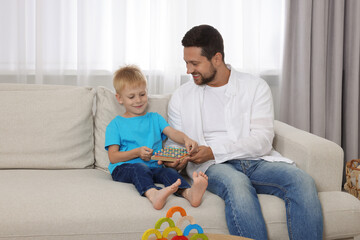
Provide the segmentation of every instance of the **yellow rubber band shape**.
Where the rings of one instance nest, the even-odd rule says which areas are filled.
[[[149,229],[145,231],[141,239],[142,240],[148,240],[149,236],[153,234],[155,234],[157,238],[158,239],[162,239],[163,237],[161,233],[161,232],[156,229]]]
[[[177,227],[170,227],[166,228],[163,232],[163,237],[166,238],[168,237],[169,233],[175,231],[178,236],[179,236],[183,235],[182,230]]]

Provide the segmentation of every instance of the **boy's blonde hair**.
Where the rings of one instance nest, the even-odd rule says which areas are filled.
[[[126,87],[137,87],[143,85],[147,86],[146,85],[146,78],[140,69],[140,68],[135,65],[129,65],[122,67],[115,72],[114,74],[113,81],[113,85],[116,91],[116,93],[120,95],[120,92]]]

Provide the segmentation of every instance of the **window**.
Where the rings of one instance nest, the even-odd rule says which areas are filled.
[[[148,77],[150,93],[170,93],[178,87],[186,74],[182,53],[181,39],[188,29],[198,24],[209,24],[218,29],[224,38],[225,50],[225,61],[237,69],[260,75],[266,74],[275,75],[280,72],[283,20],[283,0],[170,0],[45,0],[1,0],[0,17],[0,29],[2,38],[0,40],[0,82],[43,83],[49,84],[100,85],[111,87],[112,72],[120,66],[126,64],[138,64]]]

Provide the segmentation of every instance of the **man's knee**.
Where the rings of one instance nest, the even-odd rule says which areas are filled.
[[[309,174],[304,171],[300,169],[297,170],[299,171],[296,171],[292,178],[292,182],[296,187],[297,189],[301,189],[304,191],[316,191],[316,185],[314,180]]]
[[[291,180],[292,186],[288,189],[287,196],[287,197],[291,199],[301,205],[308,206],[313,206],[314,208],[319,205],[318,193],[317,191],[315,182],[311,176],[305,172],[299,169],[299,170],[293,177],[292,182]]]
[[[247,201],[253,201],[254,196],[256,196],[256,192],[254,188],[251,183],[250,179],[244,174],[240,172],[235,170],[236,171],[225,172],[221,172],[214,174],[213,172],[207,173],[209,177],[208,190],[218,195],[224,199],[233,199],[234,201],[237,199],[242,202]]]

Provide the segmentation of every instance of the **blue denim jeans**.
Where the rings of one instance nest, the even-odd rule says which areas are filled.
[[[181,184],[179,187],[180,191],[182,189],[190,188],[190,186],[184,178],[175,170],[171,168],[160,167],[156,168],[151,168],[143,163],[125,163],[116,167],[112,173],[112,177],[114,181],[122,182],[127,183],[133,183],[140,195],[144,195],[146,191],[152,188],[162,189],[154,184],[159,183],[164,185],[166,187],[171,185],[179,179],[181,180]]]
[[[212,165],[206,172],[209,178],[208,190],[221,197],[225,202],[225,215],[230,234],[252,238],[258,240],[267,239],[267,232],[257,194],[268,194],[276,196],[284,200],[285,204],[289,239],[304,240],[322,239],[323,229],[323,222],[321,206],[313,179],[305,172],[293,165],[281,162],[269,162],[262,160],[257,161],[245,160],[233,160],[220,164]]]

